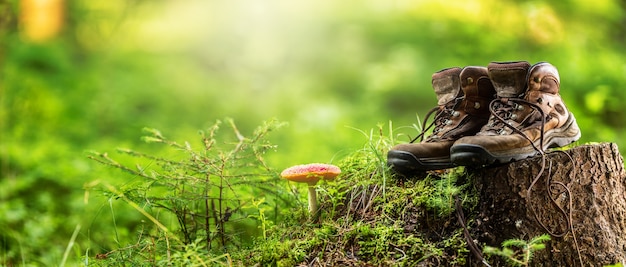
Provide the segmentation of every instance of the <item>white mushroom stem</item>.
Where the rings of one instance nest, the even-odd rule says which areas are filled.
[[[315,184],[309,184],[308,187],[308,197],[309,211],[312,216],[316,216],[316,214],[318,210],[318,206],[317,201]]]

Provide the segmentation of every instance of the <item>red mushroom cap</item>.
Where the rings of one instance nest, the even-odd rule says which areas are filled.
[[[298,165],[290,167],[286,169],[281,172],[281,177],[296,182],[303,182],[311,184],[315,184],[321,179],[328,180],[332,180],[341,173],[340,168],[334,165],[329,164],[317,163],[312,163],[310,164]]]

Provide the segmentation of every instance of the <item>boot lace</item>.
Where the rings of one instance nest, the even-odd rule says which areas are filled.
[[[533,187],[536,185],[546,169],[546,163],[547,155],[544,150],[544,139],[545,123],[549,118],[540,106],[521,98],[496,98],[490,102],[489,108],[492,115],[488,122],[489,129],[485,130],[501,134],[505,127],[509,128],[514,132],[522,136],[529,141],[532,146],[541,156],[541,168],[530,184],[526,191],[526,197],[527,201],[531,201],[531,195],[533,191]],[[571,231],[573,238],[575,247],[578,252],[578,258],[581,266],[584,266],[575,232],[574,231],[572,213],[572,193],[569,188],[565,183],[558,181],[553,181],[551,171],[552,161],[550,161],[550,165],[544,187],[550,189],[549,198],[553,206],[557,208],[558,212],[565,216],[566,230],[560,233],[555,232],[545,225],[532,206],[531,210],[536,220],[544,230],[545,230],[551,235],[557,237],[562,237]],[[521,131],[526,125],[530,125],[539,121],[538,117],[532,117],[527,121],[522,123],[519,129],[508,122],[508,120],[517,119],[512,111],[524,109],[523,103],[538,112],[541,119],[540,129],[539,148],[532,139]],[[563,191],[557,192],[556,196],[567,192],[568,198],[567,211],[559,205],[552,193],[552,190],[556,190],[560,186]],[[556,151],[564,154],[573,163],[572,157],[567,152],[561,151]],[[484,260],[480,254],[477,254],[486,266],[490,266]],[[576,177],[576,167],[572,172],[571,177]],[[537,101],[541,104],[541,98]],[[459,222],[464,218],[460,217]]]
[[[432,133],[426,140],[428,142],[432,142],[444,139],[442,131],[444,127],[451,124],[452,122],[451,118],[460,115],[460,114],[456,109],[459,104],[465,97],[460,97],[454,99],[446,104],[432,108],[426,115],[421,127],[422,129],[421,133],[410,141],[410,143],[414,143],[417,140],[423,141],[426,133],[434,126]],[[434,119],[430,124],[426,125],[427,121],[434,112],[435,114]]]
[[[541,154],[544,154],[544,136],[546,117],[544,112],[540,106],[521,98],[496,98],[490,102],[489,109],[492,116],[489,120],[487,132],[492,132],[496,134],[504,134],[505,127],[522,136],[527,139],[535,150]],[[514,120],[518,118],[514,111],[524,110],[525,106],[528,106],[538,112],[541,120],[540,129],[539,147],[536,146],[534,141],[527,135],[523,133],[521,129],[519,129],[510,123],[509,120]],[[538,118],[532,119],[522,123],[521,128],[525,125],[529,125],[536,122]]]

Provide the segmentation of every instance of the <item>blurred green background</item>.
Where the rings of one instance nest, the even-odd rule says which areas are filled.
[[[414,1],[252,0],[186,0],[182,1],[108,0],[49,0],[62,6],[59,33],[41,34],[30,32],[25,10],[29,1],[8,0],[0,3],[0,243],[0,265],[17,258],[27,265],[57,265],[76,225],[83,225],[77,239],[79,250],[107,251],[115,244],[107,199],[85,190],[85,185],[97,179],[122,184],[124,176],[85,158],[85,151],[113,152],[118,146],[150,150],[139,138],[143,127],[157,128],[174,140],[197,140],[199,131],[228,116],[234,119],[242,132],[248,133],[265,120],[276,118],[289,124],[271,135],[272,142],[278,145],[276,152],[266,155],[270,165],[278,170],[295,164],[334,161],[362,146],[366,140],[362,132],[392,121],[399,143],[418,133],[410,126],[437,102],[430,81],[432,73],[451,66],[486,65],[492,61],[526,60],[532,63],[546,60],[560,69],[562,97],[582,127],[582,142],[616,142],[625,153],[626,49],[626,1],[610,0],[523,1],[481,0]],[[136,225],[142,218],[134,211],[118,214],[118,225]],[[119,235],[134,236],[130,227]]]

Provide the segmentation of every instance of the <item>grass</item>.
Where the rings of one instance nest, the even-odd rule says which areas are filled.
[[[89,185],[90,190],[99,191],[109,197],[110,202],[121,200],[151,222],[139,229],[136,242],[121,241],[115,225],[115,242],[119,247],[96,255],[97,265],[128,263],[153,265],[176,264],[206,266],[213,262],[229,265],[230,257],[228,252],[238,250],[249,238],[248,233],[257,233],[255,225],[257,220],[261,222],[264,234],[267,221],[264,216],[274,212],[261,209],[262,204],[274,205],[289,198],[289,194],[276,189],[279,181],[277,175],[264,161],[263,154],[274,147],[266,141],[266,134],[281,126],[280,122],[270,121],[260,126],[247,138],[243,135],[231,119],[217,122],[206,131],[200,132],[198,143],[169,141],[159,130],[146,129],[147,135],[143,137],[144,141],[166,147],[164,155],[149,154],[128,149],[117,149],[121,154],[136,159],[136,166],[119,162],[106,153],[92,152],[90,158],[105,165],[121,170],[132,177],[131,182],[118,186],[102,181],[95,181]],[[111,213],[115,224],[115,210],[111,203]],[[225,134],[220,132],[222,125],[230,132]]]
[[[300,264],[339,265],[347,266],[378,265],[410,266],[420,262],[428,262],[434,264],[459,265],[466,263],[469,256],[460,226],[454,223],[454,196],[460,195],[464,205],[469,210],[476,203],[467,186],[457,184],[461,169],[441,175],[434,174],[408,181],[395,176],[386,165],[386,153],[394,142],[392,138],[393,130],[390,122],[387,135],[381,125],[369,132],[362,132],[365,137],[365,145],[344,158],[338,164],[343,172],[337,180],[317,185],[322,211],[319,223],[311,223],[301,216],[295,216],[285,221],[279,222],[269,230],[267,238],[257,239],[254,246],[237,257],[237,263],[244,266],[258,264],[262,266],[292,266]]]
[[[118,247],[93,255],[85,252],[85,262],[93,266],[123,265],[142,266],[292,266],[301,265],[364,266],[464,265],[471,261],[463,226],[459,224],[455,213],[457,198],[464,212],[471,214],[478,201],[468,177],[462,168],[430,173],[408,179],[396,176],[386,165],[386,153],[394,143],[392,123],[385,130],[382,125],[367,132],[363,131],[364,145],[336,162],[343,172],[334,181],[322,181],[316,185],[320,206],[319,219],[311,221],[306,204],[305,186],[281,180],[277,171],[266,165],[262,154],[273,146],[266,141],[267,134],[282,124],[274,121],[263,124],[248,137],[240,133],[232,120],[219,121],[206,132],[201,132],[198,144],[170,140],[157,130],[147,129],[146,141],[167,147],[166,156],[146,154],[129,149],[120,149],[120,153],[144,163],[131,166],[120,163],[107,154],[94,152],[90,158],[133,176],[133,182],[118,186],[97,180],[89,187],[108,196],[111,202],[120,200],[147,219],[137,231],[135,241],[121,240],[117,232],[113,233]],[[541,247],[542,239],[532,239],[526,251],[530,254]],[[484,252],[495,256],[512,250],[487,248]],[[522,265],[530,263],[527,252],[522,260]],[[229,131],[225,135],[220,130],[224,124]],[[110,209],[114,219],[116,209],[111,204]],[[510,254],[508,259],[518,259],[518,254]]]

